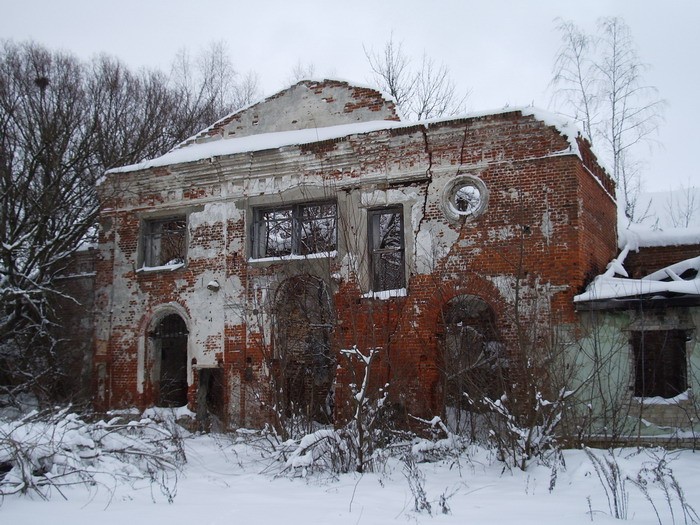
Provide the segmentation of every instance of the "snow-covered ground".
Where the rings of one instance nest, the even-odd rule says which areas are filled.
[[[416,463],[419,477],[425,477],[421,485],[413,475],[411,489],[405,463],[399,458],[390,458],[381,473],[335,475],[316,472],[304,477],[287,472],[279,476],[281,465],[270,458],[266,441],[243,434],[221,435],[195,435],[185,438],[187,461],[175,482],[171,478],[172,502],[156,483],[143,480],[133,486],[124,482],[62,488],[51,492],[48,501],[34,495],[4,497],[0,503],[0,523],[11,525],[118,525],[161,524],[214,525],[283,523],[287,525],[304,524],[335,524],[440,523],[569,525],[595,523],[601,524],[620,523],[611,514],[608,496],[590,458],[582,450],[568,450],[563,453],[564,465],[556,469],[532,463],[526,472],[505,469],[490,450],[475,446],[457,455],[432,463]],[[622,473],[634,479],[644,467],[658,466],[660,457],[664,457],[683,490],[689,503],[700,510],[700,454],[689,450],[671,453],[660,450],[619,449],[614,452]],[[661,519],[641,492],[629,479],[625,485],[628,521],[639,524],[685,524],[681,506],[675,501],[672,516],[660,485],[651,483],[649,488]],[[418,485],[423,487],[432,513],[415,511],[414,494]],[[595,450],[600,459],[610,458],[607,451]]]

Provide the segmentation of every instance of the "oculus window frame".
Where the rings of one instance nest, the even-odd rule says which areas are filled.
[[[478,176],[467,174],[459,174],[444,186],[441,199],[443,211],[448,220],[455,222],[472,219],[480,216],[484,214],[488,207],[489,193],[485,183]]]

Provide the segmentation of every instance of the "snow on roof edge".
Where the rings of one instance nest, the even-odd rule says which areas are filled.
[[[178,149],[174,149],[157,158],[139,163],[111,169],[105,173],[111,174],[143,170],[151,168],[197,161],[209,158],[234,154],[252,152],[337,139],[352,135],[391,129],[407,125],[397,121],[375,121],[347,124],[318,128],[311,128],[251,135],[238,138],[224,139],[200,143],[194,143]]]
[[[618,248],[623,249],[628,245],[631,250],[637,251],[641,248],[676,246],[681,246],[695,244],[700,244],[700,227],[684,228],[673,228],[662,230],[653,230],[646,226],[637,224],[633,224],[623,229],[619,228],[618,239]]]
[[[569,151],[560,152],[581,156],[576,139],[581,133],[571,121],[559,115],[529,106],[527,107],[505,107],[498,110],[490,110],[410,122],[402,121],[381,120],[317,128],[311,128],[253,135],[238,138],[222,139],[201,143],[191,143],[182,147],[177,147],[158,157],[138,163],[110,169],[105,174],[124,173],[175,164],[199,161],[207,158],[248,152],[252,152],[337,139],[353,135],[385,130],[422,126],[427,126],[465,119],[470,119],[500,115],[513,112],[519,112],[524,116],[532,116],[548,125],[555,127],[569,142]]]
[[[629,279],[617,277],[609,277],[599,276],[589,286],[586,291],[574,297],[574,302],[579,303],[603,300],[632,298],[642,296],[649,296],[670,293],[688,295],[700,295],[700,280],[696,279],[691,280],[669,281],[664,281],[640,279]]]
[[[629,251],[638,249],[638,245],[632,242],[626,245],[618,257],[612,260],[603,274],[596,276],[583,293],[574,296],[573,301],[577,303],[616,299],[627,299],[645,296],[659,296],[659,294],[676,294],[700,296],[700,274],[696,274],[693,279],[683,279],[679,276],[689,269],[700,270],[700,256],[684,260],[660,269],[639,279],[630,279],[623,265]]]

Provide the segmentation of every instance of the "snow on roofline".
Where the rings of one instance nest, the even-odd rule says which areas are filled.
[[[181,148],[172,150],[157,158],[139,163],[108,170],[109,174],[114,173],[135,171],[175,164],[199,161],[204,159],[241,153],[260,151],[336,139],[352,135],[365,133],[398,127],[406,127],[405,123],[381,120],[334,126],[277,132],[246,136],[238,138],[220,139],[202,143],[193,143]]]
[[[639,279],[629,279],[623,262],[630,251],[637,251],[641,248],[650,247],[661,247],[700,244],[700,228],[671,229],[664,231],[653,231],[641,225],[632,225],[626,229],[619,232],[620,254],[608,264],[606,272],[596,277],[588,286],[584,292],[574,297],[575,303],[617,299],[629,299],[645,297],[665,298],[669,295],[700,296],[700,256],[681,261],[654,272]],[[695,276],[691,279],[684,279],[679,276],[689,270],[695,270]]]
[[[565,154],[574,154],[581,157],[576,139],[581,133],[571,121],[559,115],[531,107],[507,107],[499,110],[484,111],[455,116],[431,119],[414,122],[404,122],[383,120],[307,129],[286,131],[247,136],[239,138],[222,139],[201,143],[194,143],[174,149],[159,157],[139,163],[110,169],[105,174],[123,173],[170,165],[199,161],[208,158],[294,146],[343,138],[348,136],[369,133],[377,131],[422,126],[427,128],[431,125],[466,119],[470,119],[519,112],[524,116],[532,116],[548,125],[555,127],[569,141],[569,149],[558,153]]]
[[[628,279],[616,277],[611,278],[599,276],[589,287],[587,291],[574,297],[574,302],[586,302],[599,300],[633,298],[643,296],[660,296],[664,294],[700,295],[700,279],[674,281],[663,281],[643,279]]]
[[[632,250],[638,251],[639,248],[654,247],[681,246],[695,244],[700,244],[700,227],[684,228],[677,228],[654,231],[645,226],[634,224],[627,228],[619,230],[618,246],[622,249],[628,247]]]

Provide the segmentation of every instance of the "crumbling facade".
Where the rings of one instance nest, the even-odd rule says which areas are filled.
[[[188,404],[200,414],[210,412],[234,425],[259,425],[283,411],[295,410],[317,420],[342,418],[356,381],[353,364],[344,360],[341,349],[377,350],[371,376],[373,388],[385,388],[397,411],[424,416],[438,413],[451,398],[457,404],[465,370],[481,370],[488,361],[517,359],[524,348],[551,340],[551,326],[573,327],[577,322],[573,300],[616,254],[616,209],[613,184],[575,129],[555,116],[529,108],[417,123],[401,122],[392,102],[373,89],[328,80],[304,81],[225,118],[161,158],[108,172],[100,187],[102,203],[100,239],[96,270],[94,379],[97,408]],[[483,389],[497,388],[495,378],[482,374]]]

